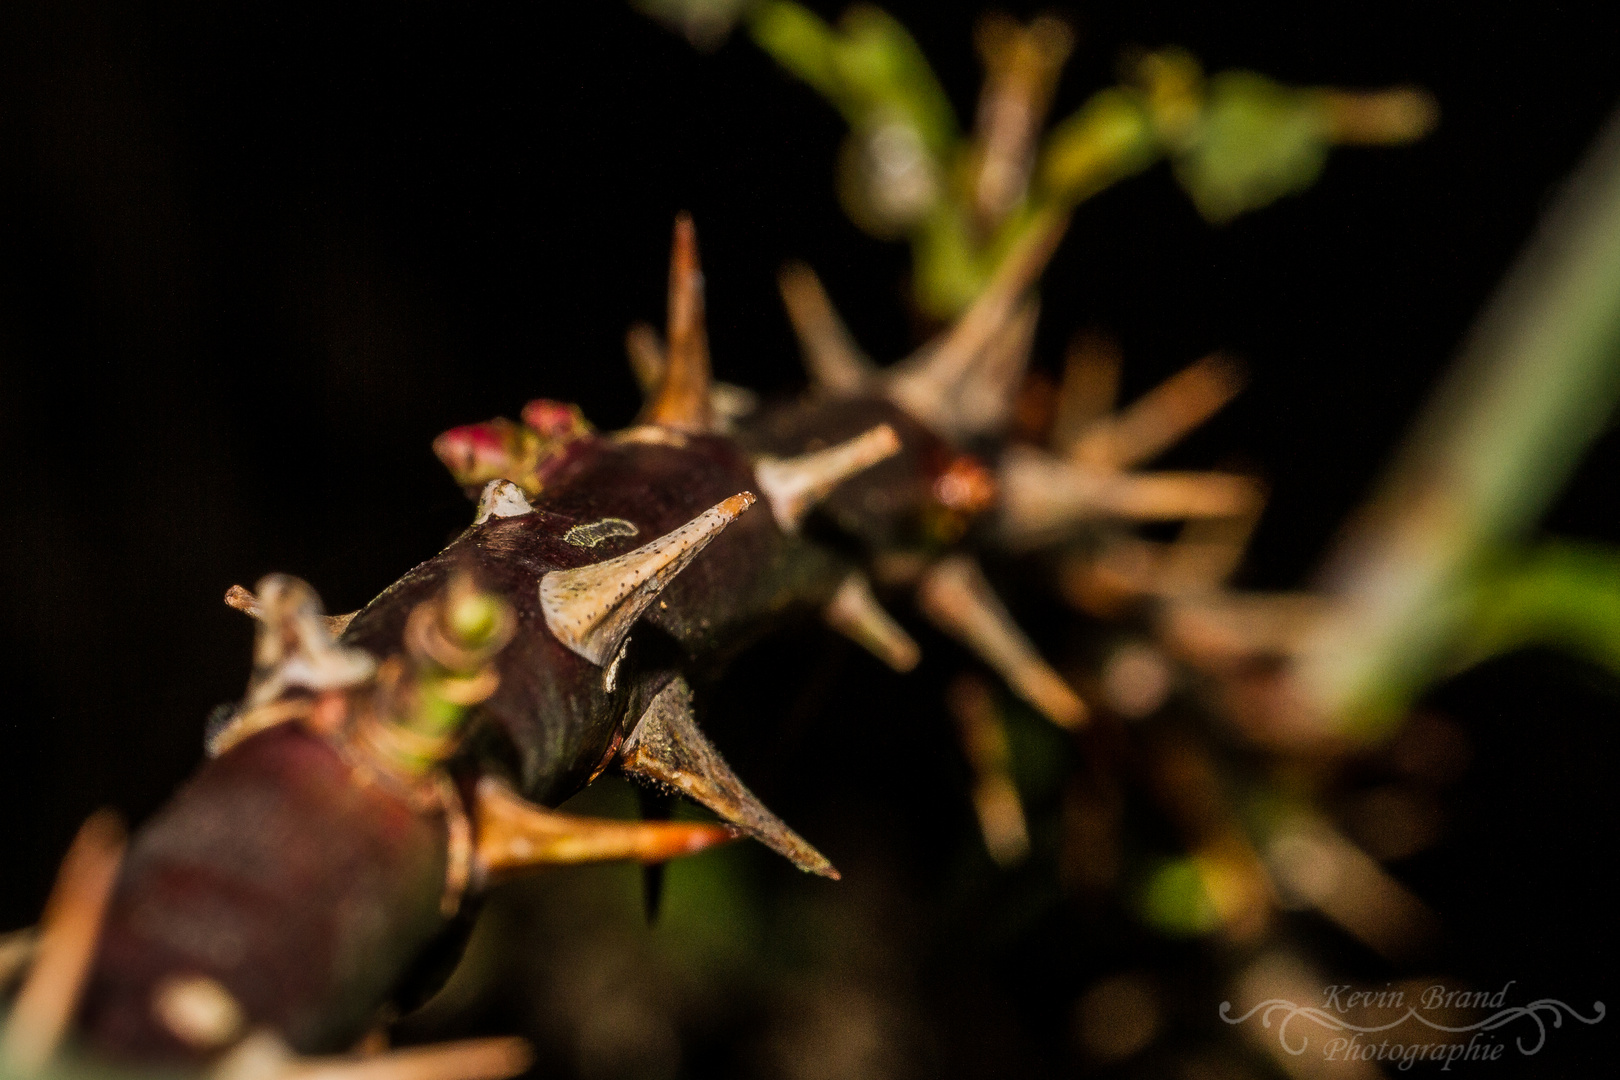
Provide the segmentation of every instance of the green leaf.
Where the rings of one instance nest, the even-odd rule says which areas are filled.
[[[1104,90],[1092,96],[1082,107],[1055,128],[1046,141],[1038,168],[1040,190],[1049,199],[1072,206],[1115,182],[1144,169],[1158,159],[1161,149],[1139,94],[1118,88]]]
[[[1472,614],[1458,644],[1460,661],[1468,664],[1530,645],[1548,645],[1584,657],[1620,674],[1620,550],[1596,545],[1551,541],[1518,558],[1497,560],[1477,574],[1474,580]]]
[[[1210,79],[1205,110],[1187,149],[1175,155],[1175,174],[1203,216],[1213,223],[1226,223],[1237,216],[1309,187],[1319,176],[1327,158],[1329,126],[1319,93],[1286,87],[1255,73],[1231,70]]]

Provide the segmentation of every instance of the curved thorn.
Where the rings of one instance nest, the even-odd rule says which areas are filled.
[[[240,585],[232,585],[227,591],[224,598],[226,605],[258,621],[262,621],[263,615],[258,599],[251,591]],[[328,632],[335,638],[342,635],[359,610],[340,615],[327,615],[323,616]]]
[[[607,667],[637,619],[668,584],[719,533],[757,500],[753,494],[745,491],[718,504],[677,529],[617,558],[569,570],[554,570],[541,577],[539,595],[546,625],[559,642],[600,667]]]
[[[827,449],[789,459],[760,458],[755,466],[755,475],[779,526],[785,532],[796,532],[813,506],[839,485],[873,465],[892,456],[901,449],[900,439],[888,424],[880,424],[859,435]]]
[[[919,607],[934,624],[976,653],[1005,680],[1014,692],[1060,727],[1073,728],[1086,722],[1088,711],[1084,703],[1040,655],[997,598],[976,562],[966,555],[954,555],[932,565],[918,584]]]
[[[840,875],[828,860],[762,805],[742,783],[694,723],[691,706],[691,692],[684,679],[676,677],[652,701],[620,749],[620,766],[626,773],[679,791],[793,862],[799,869],[836,880]]]

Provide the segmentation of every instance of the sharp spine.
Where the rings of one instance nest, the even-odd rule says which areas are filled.
[[[1116,416],[1096,424],[1072,444],[1069,454],[1078,463],[1098,469],[1125,469],[1146,462],[1173,445],[1223,407],[1243,388],[1243,374],[1239,363],[1218,353],[1205,357],[1162,382]]]
[[[656,395],[647,402],[639,422],[660,425],[696,432],[707,432],[712,426],[710,362],[704,317],[703,280],[699,262],[695,230],[690,215],[683,212],[676,219],[671,257],[666,334],[668,341],[662,375]]]
[[[778,277],[779,290],[797,337],[812,384],[818,389],[835,394],[856,395],[876,380],[877,370],[855,341],[834,307],[817,275],[809,266],[801,262],[792,262],[783,267]]]
[[[1082,330],[1071,339],[1066,352],[1064,374],[1059,388],[1050,444],[1054,450],[1064,454],[1094,425],[1102,421],[1113,411],[1117,397],[1123,356],[1116,340],[1095,330]]]
[[[881,424],[862,434],[827,449],[788,459],[762,458],[755,463],[755,475],[778,524],[784,532],[795,533],[814,505],[839,485],[873,465],[892,456],[902,448],[899,438],[888,424]]]
[[[653,863],[694,853],[738,837],[738,829],[711,823],[648,821],[621,821],[563,814],[525,801],[499,780],[486,776],[477,785],[474,807],[475,828],[475,879],[484,882],[538,866],[624,860]]]
[[[559,642],[600,667],[606,667],[639,617],[665,587],[719,533],[757,500],[751,492],[743,492],[719,503],[681,527],[622,556],[575,569],[550,571],[539,583],[540,604],[547,625]]]
[[[853,572],[845,579],[823,612],[824,619],[831,627],[860,645],[897,672],[910,672],[920,660],[920,650],[917,644],[880,604],[864,574]]]
[[[1088,711],[1084,703],[1040,655],[1016,624],[994,593],[977,564],[967,555],[953,555],[934,564],[924,575],[918,589],[919,607],[932,622],[976,653],[1005,680],[1013,691],[1060,727],[1076,728],[1086,721]]]
[[[691,705],[691,691],[683,678],[676,677],[653,699],[620,749],[620,769],[633,776],[674,789],[716,813],[720,818],[757,839],[805,871],[836,880],[840,875],[827,859],[759,802],[695,725]]]
[[[973,403],[964,403],[963,391],[981,377],[976,368],[997,366],[990,349],[999,337],[1013,332],[1027,301],[1026,297],[1057,246],[1069,223],[1066,214],[1049,214],[1029,225],[998,268],[993,278],[970,307],[949,329],[896,366],[887,376],[885,394],[890,400],[946,438],[961,439],[978,434],[969,411]]]
[[[1199,518],[1241,517],[1255,513],[1263,495],[1258,484],[1246,476],[1216,472],[1167,472],[1125,473],[1095,469],[1025,446],[1014,446],[1003,456],[998,477],[1002,496],[1001,525],[1004,540],[1013,547],[1029,547],[1070,538],[1078,527],[1102,520],[1164,521]]]

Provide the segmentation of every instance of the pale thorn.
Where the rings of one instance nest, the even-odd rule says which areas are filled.
[[[724,434],[735,431],[736,422],[753,414],[759,407],[759,395],[748,388],[721,381],[713,381],[709,395],[714,431]]]
[[[649,398],[656,392],[663,379],[665,368],[665,360],[663,344],[656,329],[646,322],[637,322],[628,329],[625,341],[626,351],[635,380],[644,397]]]
[[[842,483],[901,450],[900,439],[888,424],[880,424],[855,437],[823,450],[787,459],[763,457],[755,462],[755,476],[779,526],[784,532],[795,533],[812,508]]]
[[[1106,617],[1117,613],[1120,605],[1142,597],[1180,600],[1216,592],[1240,565],[1260,512],[1258,502],[1252,513],[1219,518],[1193,519],[1186,522],[1173,542],[1165,543],[1109,531],[1091,553],[1066,558],[1060,566],[1060,582],[1064,596],[1081,608]]]
[[[533,1052],[526,1040],[510,1037],[480,1038],[396,1050],[363,1057],[296,1057],[278,1037],[265,1031],[243,1040],[213,1068],[209,1080],[506,1080],[523,1072],[533,1064]]]
[[[1402,961],[1422,952],[1437,936],[1438,924],[1433,912],[1365,852],[1323,820],[1303,814],[1294,814],[1273,831],[1264,851],[1264,862],[1285,904],[1311,906],[1387,959]]]
[[[1073,729],[1086,722],[1088,711],[1081,699],[1038,653],[994,593],[976,562],[966,555],[952,555],[932,565],[917,586],[920,609],[935,625],[961,642],[997,672],[1017,695],[1059,726]]]
[[[533,512],[532,506],[519,486],[506,479],[493,479],[486,484],[480,496],[473,525],[481,525],[493,518],[507,518],[523,516]]]
[[[221,1056],[207,1073],[208,1080],[281,1080],[298,1060],[295,1054],[280,1036],[271,1030],[259,1030],[249,1034]]]
[[[26,928],[0,935],[0,994],[4,994],[16,976],[30,964],[37,950],[38,932],[35,928]]]
[[[625,860],[654,863],[695,853],[736,838],[741,833],[731,826],[696,822],[648,821],[621,821],[563,814],[525,801],[499,780],[485,776],[477,785],[473,811],[476,831],[473,879],[481,883],[539,866]]]
[[[664,371],[656,394],[645,404],[639,423],[667,426],[690,432],[706,432],[712,428],[710,363],[704,318],[703,280],[698,257],[696,236],[691,216],[683,212],[676,219],[671,257]]]
[[[793,862],[799,869],[835,880],[841,876],[826,858],[766,808],[739,779],[694,723],[690,689],[683,678],[676,677],[655,696],[618,752],[622,771],[665,788],[677,790]]]
[[[1258,483],[1245,476],[1213,472],[1118,473],[1091,468],[1030,447],[1014,445],[1001,457],[998,479],[1002,497],[1000,527],[1009,546],[1025,548],[1067,539],[1081,526],[1104,520],[1163,521],[1188,518],[1241,516],[1254,513],[1262,498]]]
[[[240,1005],[227,989],[215,980],[206,976],[194,975],[168,979],[153,992],[152,1013],[179,1040],[199,1050],[216,1050],[234,1041],[243,1029],[245,1018]]]
[[[1219,669],[1260,659],[1288,659],[1297,655],[1307,638],[1331,618],[1334,604],[1326,597],[1309,593],[1241,593],[1230,592],[1177,598],[1168,603],[1161,616],[1161,631],[1168,646],[1198,667]]]
[[[1131,521],[1169,521],[1187,519],[1227,518],[1253,515],[1262,497],[1260,487],[1252,478],[1238,474],[1206,471],[1202,472],[1158,472],[1118,474],[1104,484],[1099,497],[1099,510],[1104,516]]]
[[[957,429],[962,436],[970,437],[1000,434],[1007,426],[1032,355],[1040,310],[1040,298],[1030,293],[1014,313],[1005,331],[992,340],[957,392],[955,408]]]
[[[249,616],[257,621],[262,621],[263,617],[261,605],[253,592],[240,585],[232,585],[225,594],[224,601],[228,606]],[[329,633],[335,638],[342,635],[359,610],[340,615],[322,615]]]
[[[980,778],[973,786],[972,798],[986,848],[992,859],[1001,867],[1015,867],[1028,856],[1030,848],[1026,819],[1017,790],[1007,774],[998,774]]]
[[[1248,512],[1231,516],[1190,520],[1184,524],[1175,541],[1166,546],[1161,590],[1166,596],[1211,591],[1226,582],[1239,567],[1260,517],[1264,499],[1257,499]]]
[[[1171,447],[1225,405],[1242,389],[1243,377],[1240,365],[1219,353],[1201,359],[1167,379],[1111,419],[1095,425],[1070,446],[1070,457],[1078,463],[1099,470],[1126,469],[1151,459]]]
[[[33,964],[13,1003],[0,1038],[0,1060],[7,1072],[24,1077],[39,1072],[55,1053],[79,1001],[125,850],[126,832],[115,812],[103,810],[91,815],[81,827],[63,861],[42,917]]]
[[[1073,47],[1074,33],[1062,20],[1040,15],[1026,26],[1010,16],[993,14],[981,19],[974,38],[986,70],[973,131],[971,185],[976,222],[982,235],[992,234],[1026,197],[1040,135],[1061,69]]]
[[[1080,331],[1071,339],[1066,353],[1064,373],[1058,392],[1050,445],[1055,452],[1066,455],[1087,429],[1113,411],[1117,398],[1122,358],[1118,342],[1095,331]]]
[[[977,364],[981,363],[989,345],[1009,328],[1024,299],[1056,249],[1068,225],[1068,215],[1048,212],[1028,226],[1002,261],[986,287],[953,326],[898,365],[887,375],[885,392],[889,399],[941,434],[952,437],[959,436],[959,392]]]
[[[1006,867],[1020,863],[1029,853],[1029,840],[1025,816],[1017,790],[1010,773],[1011,756],[1006,730],[991,693],[980,679],[965,675],[953,683],[947,694],[947,703],[956,721],[965,756],[975,776],[972,798],[987,850],[997,864]]]
[[[321,691],[351,687],[367,680],[375,673],[376,660],[366,651],[337,646],[321,610],[319,598],[305,582],[287,575],[273,574],[260,580],[256,592],[260,624],[254,647],[254,669],[245,703],[249,708],[273,700],[290,687]]]
[[[812,385],[817,389],[835,394],[852,395],[860,392],[875,379],[877,372],[871,361],[858,346],[833,305],[817,275],[806,263],[790,262],[779,271],[778,284],[783,302],[797,337]]]
[[[1096,550],[1087,554],[1067,556],[1059,563],[1059,588],[1066,600],[1077,607],[1101,618],[1116,618],[1123,608],[1143,597],[1160,595],[1167,558],[1167,544],[1142,539],[1130,534],[1110,531],[1102,537]]]
[[[863,647],[896,672],[909,672],[920,662],[920,650],[917,644],[880,604],[864,574],[857,571],[845,578],[832,599],[823,610],[823,618],[832,628]]]
[[[722,501],[682,526],[626,554],[601,562],[569,570],[553,570],[542,577],[539,584],[540,603],[548,629],[561,644],[600,667],[607,667],[639,617],[667,585],[712,540],[756,500],[752,493],[746,491]]]
[[[1439,108],[1433,96],[1423,89],[1409,87],[1395,87],[1378,91],[1351,91],[1328,89],[1318,91],[1327,122],[1329,141],[1343,145],[1394,145],[1419,139],[1432,130],[1439,118]]]

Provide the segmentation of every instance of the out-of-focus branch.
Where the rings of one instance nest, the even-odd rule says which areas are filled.
[[[1416,691],[1434,675],[1472,608],[1468,593],[1487,558],[1524,539],[1563,485],[1583,451],[1602,429],[1620,395],[1620,120],[1618,115],[1609,125],[1472,333],[1460,360],[1398,454],[1383,483],[1327,561],[1321,584],[1335,601],[1335,613],[1304,643],[1293,682],[1303,708],[1337,726],[1372,733],[1385,729]]]

